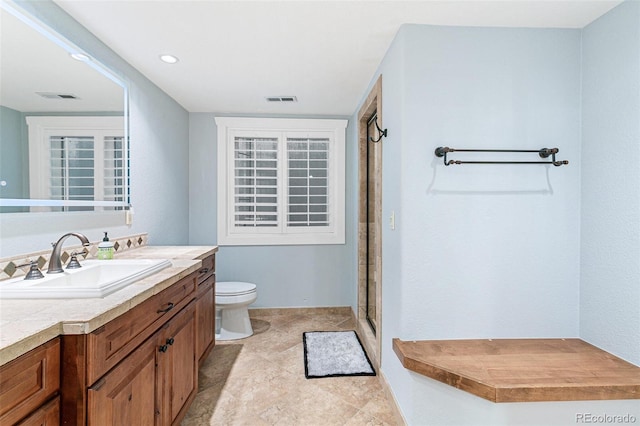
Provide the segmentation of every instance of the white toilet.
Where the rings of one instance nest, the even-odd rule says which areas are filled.
[[[252,283],[242,282],[216,282],[215,286],[216,324],[215,338],[222,341],[227,340],[233,340],[245,338],[251,336],[253,332],[248,313],[248,306],[257,299],[257,294],[256,285]]]

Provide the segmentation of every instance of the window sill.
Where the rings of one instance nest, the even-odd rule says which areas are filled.
[[[320,234],[253,234],[247,235],[231,235],[219,236],[218,241],[218,245],[223,246],[262,246],[285,245],[345,245],[345,235],[328,234],[324,235]]]

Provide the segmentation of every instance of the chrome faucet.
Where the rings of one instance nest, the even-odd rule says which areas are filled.
[[[83,234],[71,232],[64,235],[55,243],[52,243],[53,249],[49,262],[47,273],[49,274],[54,273],[63,273],[61,257],[62,244],[68,237],[73,236],[77,237],[81,241],[83,246],[86,247],[90,245],[89,240]]]

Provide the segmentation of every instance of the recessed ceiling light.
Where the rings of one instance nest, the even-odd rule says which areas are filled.
[[[83,53],[75,52],[77,53],[70,53],[70,55],[73,59],[84,62],[87,62],[91,60],[91,58],[87,55]]]
[[[162,55],[160,55],[160,60],[161,60],[166,63],[170,64],[174,64],[178,62],[179,60],[178,58],[172,55],[164,54]]]

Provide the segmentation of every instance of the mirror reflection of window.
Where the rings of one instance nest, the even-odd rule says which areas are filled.
[[[26,118],[29,128],[29,177],[31,198],[68,201],[65,206],[32,207],[30,211],[90,211],[122,209],[118,206],[101,206],[99,202],[91,205],[74,205],[73,200],[83,204],[89,201],[125,202],[126,183],[124,131],[121,117],[68,117],[34,116]]]

